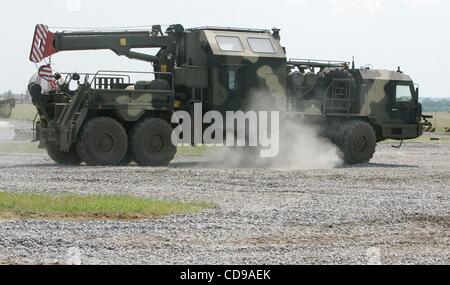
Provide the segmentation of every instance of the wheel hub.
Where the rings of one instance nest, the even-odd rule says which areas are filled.
[[[361,152],[365,151],[367,148],[369,144],[369,143],[368,139],[364,136],[361,136],[357,138],[354,145],[356,151]]]
[[[96,149],[100,151],[105,153],[111,151],[114,145],[114,141],[112,137],[108,134],[102,134],[97,137],[96,144]]]
[[[160,152],[163,148],[164,147],[164,143],[163,139],[159,136],[154,136],[149,139],[147,146],[150,151],[154,153]]]

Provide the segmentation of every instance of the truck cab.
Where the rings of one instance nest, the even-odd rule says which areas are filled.
[[[416,138],[422,135],[423,127],[421,123],[422,117],[422,108],[419,102],[419,89],[415,87],[412,78],[400,71],[375,70],[361,69],[353,73],[360,87],[361,107],[360,115],[366,117],[370,120],[377,132],[378,140],[391,139],[396,139],[400,140]]]

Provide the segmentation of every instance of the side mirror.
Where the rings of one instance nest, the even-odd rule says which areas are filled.
[[[415,102],[413,103],[418,104],[419,102],[419,87],[416,87],[415,92],[414,100]]]

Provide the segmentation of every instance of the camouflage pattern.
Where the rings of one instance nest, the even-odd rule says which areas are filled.
[[[422,127],[420,123],[422,119],[421,107],[418,101],[419,94],[417,94],[411,77],[401,72],[397,72],[382,70],[357,70],[354,74],[360,84],[364,86],[359,94],[362,100],[361,105],[360,115],[369,118],[373,124],[381,129],[381,136],[385,138],[401,139],[416,138],[422,134]],[[396,93],[396,86],[405,86],[409,87],[411,95],[411,100],[406,102],[397,102]]]
[[[56,33],[54,47],[56,51],[96,49],[109,49],[120,55],[151,62],[155,70],[155,81],[166,82],[169,88],[158,88],[150,82],[147,89],[138,88],[138,84],[132,85],[111,86],[100,89],[84,83],[74,92],[61,90],[53,93],[50,101],[44,100],[40,110],[41,120],[38,125],[41,140],[52,141],[58,144],[61,150],[68,150],[75,141],[84,121],[93,116],[106,115],[115,118],[128,128],[143,117],[160,117],[169,121],[173,111],[182,110],[193,113],[193,103],[203,103],[203,113],[213,110],[221,112],[256,109],[263,110],[278,110],[327,124],[356,118],[369,122],[376,131],[379,140],[390,138],[399,139],[414,138],[421,135],[421,108],[416,90],[410,77],[400,72],[349,68],[348,63],[287,61],[285,49],[280,42],[279,31],[208,27],[185,30],[181,25],[172,25],[163,33],[156,30],[149,32],[116,32]],[[410,87],[412,98],[407,102],[396,102],[396,85],[404,85]],[[132,48],[157,47],[162,49],[154,56],[136,53]]]
[[[258,103],[263,103],[262,108],[269,106],[275,110],[284,110],[286,106],[286,55],[279,41],[274,38],[270,31],[257,30],[253,31],[246,30],[213,28],[199,28],[189,30],[186,36],[186,47],[185,61],[195,66],[208,66],[209,85],[202,101],[204,105],[204,111],[217,110],[221,112],[254,109]],[[265,39],[271,42],[274,49],[274,53],[259,53],[253,52],[248,42],[249,38]],[[242,46],[242,51],[225,51],[221,49],[217,41],[217,37],[238,38]],[[230,87],[230,74],[234,74],[234,86]],[[195,48],[199,44],[202,48]]]

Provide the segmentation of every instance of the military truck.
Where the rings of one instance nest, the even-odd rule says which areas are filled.
[[[0,93],[0,118],[10,118],[12,113],[12,111],[15,107],[15,100],[13,96],[8,94],[5,94],[1,95]]]
[[[173,160],[177,148],[171,142],[171,132],[175,126],[171,122],[171,116],[175,111],[182,110],[192,113],[194,103],[203,103],[203,112],[215,110],[223,113],[227,111],[249,110],[255,108],[255,101],[265,108],[282,111],[287,114],[320,126],[323,134],[341,148],[346,162],[352,164],[369,162],[374,155],[376,143],[387,139],[402,140],[416,138],[422,134],[422,110],[418,100],[419,92],[410,77],[401,71],[373,70],[369,68],[355,68],[354,63],[317,60],[287,60],[286,48],[282,46],[279,29],[266,30],[220,27],[205,27],[186,29],[180,24],[170,25],[163,33],[161,26],[157,25],[148,30],[102,31],[67,31],[52,33],[43,25],[37,25],[30,60],[37,63],[57,52],[81,50],[111,50],[117,55],[148,62],[153,65],[153,71],[139,72],[148,75],[148,80],[131,82],[130,75],[136,72],[102,71],[91,74],[55,74],[59,86],[48,95],[42,94],[40,85],[30,83],[29,90],[39,114],[39,120],[36,124],[36,136],[52,159],[58,163],[74,165],[84,162],[90,165],[125,165],[132,161],[145,166],[165,166]],[[139,48],[159,48],[156,56],[135,51]],[[75,80],[78,86],[71,91],[70,86]]]

